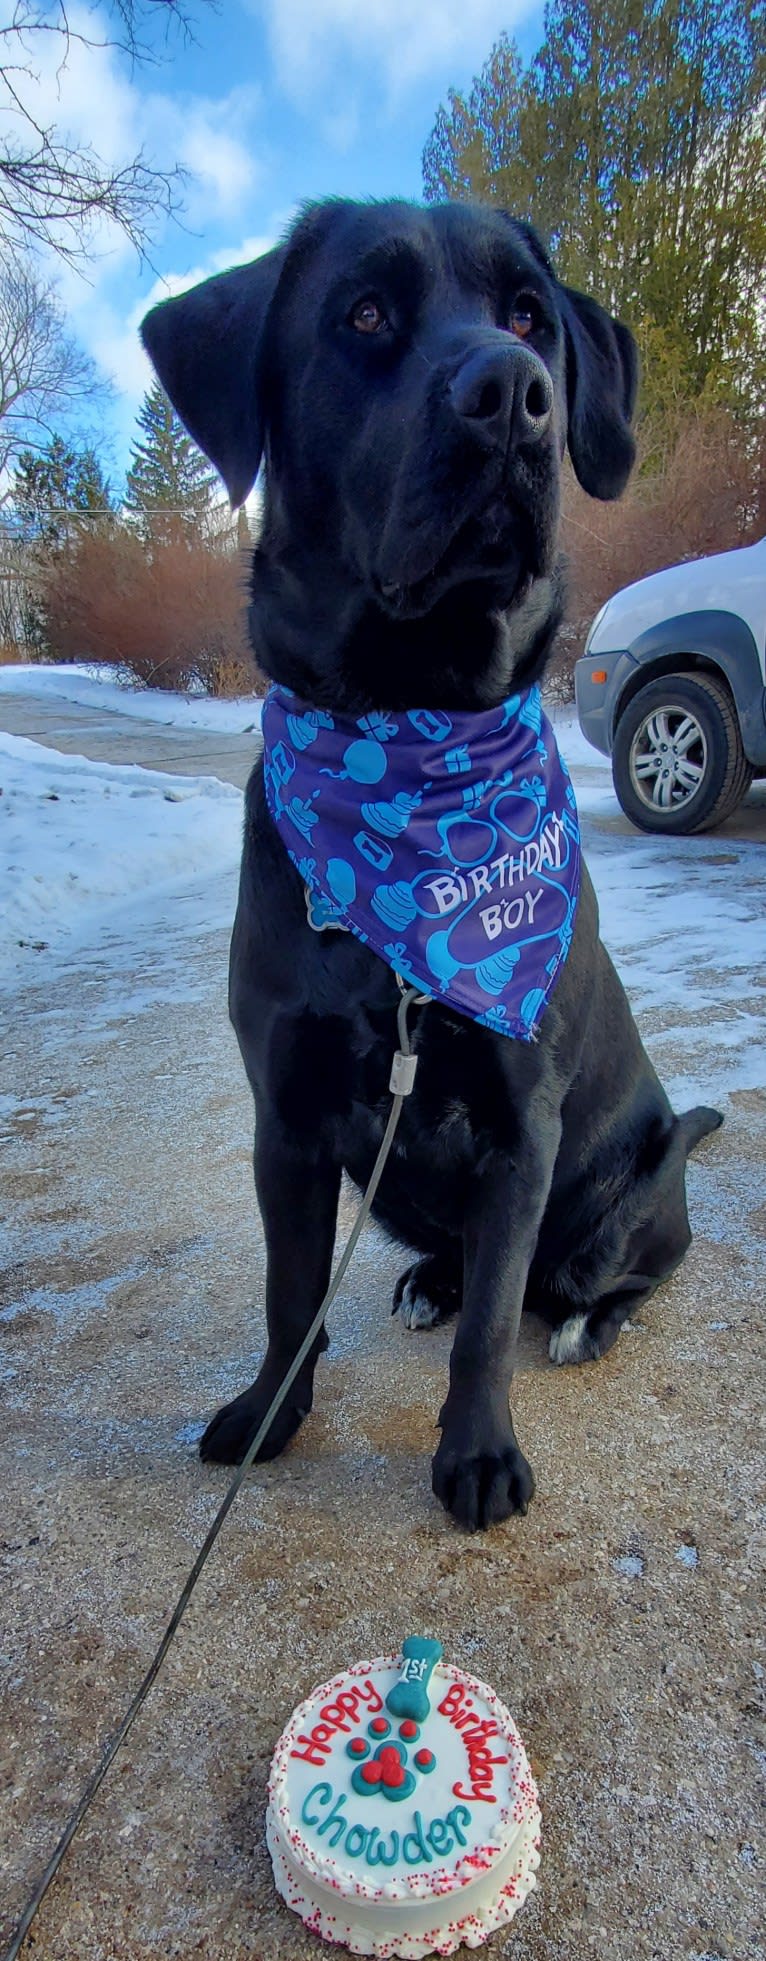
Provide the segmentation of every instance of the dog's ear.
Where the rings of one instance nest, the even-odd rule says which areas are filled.
[[[566,347],[568,410],[568,447],[579,483],[591,496],[604,500],[616,499],[625,488],[635,457],[635,444],[630,425],[634,410],[639,376],[638,352],[632,333],[588,296],[561,285]]]
[[[182,295],[160,303],[149,312],[142,323],[141,337],[165,392],[189,432],[222,476],[233,506],[241,505],[254,483],[261,459],[264,427],[260,374],[264,327],[285,258],[285,247],[276,247],[257,260],[208,279]]]

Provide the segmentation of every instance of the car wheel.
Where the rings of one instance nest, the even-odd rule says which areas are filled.
[[[649,683],[631,699],[618,721],[613,740],[612,766],[615,791],[623,811],[638,828],[652,832],[688,834],[710,829],[723,822],[737,806],[751,784],[753,771],[744,753],[736,711],[726,685],[709,675],[678,675],[664,676]]]

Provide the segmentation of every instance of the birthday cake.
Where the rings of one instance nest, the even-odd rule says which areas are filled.
[[[509,1713],[490,1688],[443,1661],[440,1643],[410,1636],[399,1655],[356,1664],[319,1689],[297,1708],[276,1746],[269,1779],[266,1830],[276,1884],[288,1905],[321,1937],[383,1961],[395,1955],[410,1961],[430,1953],[449,1954],[463,1943],[475,1948],[510,1920],[536,1883],[541,1819],[536,1790],[520,1737]]]

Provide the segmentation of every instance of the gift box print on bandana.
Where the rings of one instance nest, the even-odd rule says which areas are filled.
[[[494,710],[478,713],[420,710],[370,714],[355,720],[304,704],[284,687],[271,688],[263,710],[265,786],[269,811],[308,892],[311,925],[350,930],[407,980],[481,1023],[520,1039],[533,1037],[571,942],[579,885],[579,831],[574,793],[536,687],[513,696]]]

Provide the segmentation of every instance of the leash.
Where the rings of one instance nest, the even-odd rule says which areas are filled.
[[[395,975],[401,995],[397,1010],[398,1049],[393,1056],[389,1087],[393,1100],[374,1168],[350,1234],[328,1288],[306,1334],[236,1472],[191,1569],[153,1659],[117,1731],[109,1741],[25,1909],[2,1961],[16,1961],[31,1925],[75,1835],[83,1821],[107,1773],[124,1742],[157,1677],[205,1565],[247,1473],[316,1338],[348,1268],[375,1197],[392,1146],[406,1096],[412,1092],[418,1059],[411,1049],[407,1019],[410,1008],[426,1004],[431,998]]]

